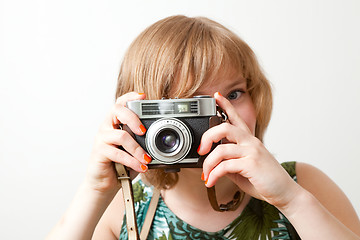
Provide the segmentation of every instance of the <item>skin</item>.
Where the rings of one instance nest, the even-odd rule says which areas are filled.
[[[180,218],[197,228],[212,232],[222,229],[234,220],[241,212],[252,197],[267,201],[282,211],[294,226],[302,239],[360,239],[360,222],[350,202],[338,187],[321,171],[307,164],[297,163],[298,184],[294,182],[260,141],[254,136],[256,117],[253,103],[247,91],[245,79],[235,74],[227,76],[223,74],[211,85],[201,87],[195,95],[214,95],[217,103],[228,114],[229,122],[213,127],[204,133],[198,152],[202,155],[209,152],[212,143],[223,139],[226,144],[218,145],[206,158],[202,169],[182,169],[179,175],[179,182],[171,189],[161,191],[162,197],[169,208]],[[94,146],[86,178],[71,206],[50,234],[48,239],[118,239],[120,232],[124,210],[121,190],[119,188],[113,167],[113,162],[119,162],[131,168],[134,173],[147,171],[148,159],[146,153],[126,131],[120,130],[116,127],[120,122],[127,125],[136,134],[141,135],[145,133],[141,122],[135,114],[125,107],[128,100],[145,99],[146,95],[132,92],[120,97],[99,131]],[[237,211],[221,213],[214,211],[207,200],[206,188],[216,184],[219,202],[228,202],[239,188],[247,194]],[[121,150],[116,146],[123,146],[127,152]]]

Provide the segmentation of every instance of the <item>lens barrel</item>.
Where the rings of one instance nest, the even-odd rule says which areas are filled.
[[[163,118],[154,122],[149,128],[146,135],[145,142],[148,151],[150,155],[154,158],[165,164],[173,164],[178,162],[185,158],[189,152],[191,148],[192,142],[193,137],[188,127],[181,120],[174,118]]]

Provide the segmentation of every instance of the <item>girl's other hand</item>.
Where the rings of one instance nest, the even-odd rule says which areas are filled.
[[[202,138],[199,151],[200,156],[206,154],[210,151],[212,144],[224,139],[226,143],[218,145],[206,158],[203,165],[203,172],[207,187],[212,187],[220,177],[227,176],[245,192],[259,199],[264,200],[275,206],[280,207],[290,202],[296,195],[300,188],[291,178],[274,157],[269,152],[260,140],[253,135],[246,124],[239,115],[233,105],[225,98],[219,94],[214,94],[217,104],[228,114],[229,122],[221,124],[212,128],[205,132]]]
[[[121,125],[126,125],[134,134],[143,135],[147,131],[136,114],[126,107],[126,101],[141,100],[145,98],[145,94],[142,93],[130,92],[119,97],[111,111],[101,126],[95,140],[94,146],[91,155],[88,169],[86,182],[91,188],[101,192],[109,192],[117,191],[119,187],[114,166],[114,163],[120,163],[130,168],[136,172],[134,173],[147,172],[147,164],[152,160],[149,156],[139,145],[128,132],[118,127]]]

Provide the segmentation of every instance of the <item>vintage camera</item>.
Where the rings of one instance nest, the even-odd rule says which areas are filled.
[[[202,156],[198,155],[197,150],[203,133],[210,128],[221,123],[222,117],[218,113],[215,99],[208,96],[197,96],[192,98],[184,99],[141,100],[131,101],[127,102],[127,107],[137,114],[147,130],[146,134],[142,136],[133,135],[142,148],[150,154],[153,160],[148,166],[150,168],[163,168],[167,171],[179,171],[180,168],[196,168],[202,167],[203,161],[206,156]]]

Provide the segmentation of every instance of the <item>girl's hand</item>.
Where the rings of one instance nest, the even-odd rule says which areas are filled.
[[[133,92],[130,92],[118,98],[114,106],[104,122],[101,126],[96,138],[94,146],[92,151],[87,174],[87,183],[92,188],[101,192],[110,192],[117,191],[119,187],[114,166],[114,163],[120,163],[132,169],[137,173],[147,171],[147,164],[152,160],[149,156],[139,145],[128,132],[122,129],[119,129],[119,124],[127,125],[134,134],[143,135],[147,131],[136,114],[126,107],[126,102],[128,101],[144,99],[146,95]],[[120,145],[123,149],[119,149]]]
[[[218,142],[223,139],[227,143],[218,145],[206,158],[203,165],[203,174],[207,187],[212,187],[220,177],[227,176],[244,191],[256,198],[266,201],[275,206],[280,207],[284,206],[290,202],[301,188],[294,182],[288,174],[264,146],[262,142],[253,135],[232,104],[224,97],[216,93],[214,96],[218,104],[227,114],[229,119],[229,123],[223,123],[210,129],[204,133],[198,153],[203,155],[209,152],[213,143]]]

